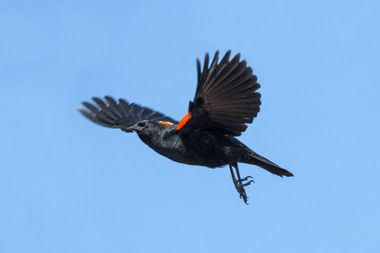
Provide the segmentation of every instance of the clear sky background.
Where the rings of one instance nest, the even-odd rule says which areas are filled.
[[[1,110],[0,141],[0,252],[78,253],[87,252],[163,252],[380,252],[380,168],[378,160],[380,156],[379,78],[380,68],[380,5],[378,1],[186,1],[12,1],[2,0],[0,6],[0,106]],[[141,142],[136,135],[97,126],[81,116],[77,111],[81,102],[94,96],[113,95],[151,107],[177,119],[186,113],[188,102],[194,96],[196,81],[195,58],[203,58],[205,52],[228,49],[241,53],[257,75],[262,86],[262,109],[258,117],[240,139],[254,150],[293,172],[295,178],[280,178],[254,166],[241,164],[241,174],[254,176],[256,183],[247,189],[251,205],[245,206],[234,188],[227,168],[214,169],[178,164],[156,154]]]

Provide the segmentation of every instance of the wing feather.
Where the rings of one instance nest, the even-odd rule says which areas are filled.
[[[257,82],[257,78],[253,73],[252,68],[247,66],[246,60],[240,60],[240,54],[236,54],[230,61],[231,52],[229,49],[219,62],[219,51],[215,53],[210,65],[209,54],[206,52],[203,68],[199,59],[196,62],[197,68],[198,82],[195,96],[193,102],[190,102],[189,111],[191,118],[189,122],[185,125],[185,129],[201,128],[203,129],[219,131],[226,134],[237,136],[247,129],[247,123],[252,123],[260,110],[261,100],[261,95],[257,91],[261,85]]]
[[[163,121],[169,121],[175,124],[177,123],[176,121],[159,112],[153,110],[147,107],[144,107],[134,103],[129,103],[123,99],[116,100],[110,96],[105,96],[103,100],[97,97],[93,97],[94,104],[87,102],[82,102],[82,103],[86,109],[79,109],[80,113],[93,122],[106,127],[115,128],[120,128],[125,131],[131,126],[142,120]]]

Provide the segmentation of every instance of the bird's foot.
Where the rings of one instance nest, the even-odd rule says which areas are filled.
[[[239,180],[234,179],[234,184],[236,189],[240,195],[240,198],[246,203],[244,204],[248,204],[248,197],[247,195],[244,187],[249,185],[252,183],[254,183],[254,181],[250,175]]]
[[[248,204],[248,197],[245,190],[243,185],[240,185],[237,189],[238,193],[239,192],[241,200],[242,198],[244,202],[246,204]]]

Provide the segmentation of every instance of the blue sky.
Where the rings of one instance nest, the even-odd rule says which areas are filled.
[[[380,152],[379,84],[380,54],[380,4],[376,1],[196,1],[38,1],[3,1],[0,7],[0,105],[2,118],[0,128],[0,252],[233,252],[378,252],[380,248],[380,168],[378,160]],[[240,200],[231,182],[229,171],[225,168],[213,170],[175,163],[151,151],[135,135],[100,127],[86,120],[76,111],[82,101],[94,96],[113,95],[151,107],[177,119],[186,113],[188,101],[194,96],[196,82],[195,59],[218,49],[223,52],[229,49],[242,54],[257,75],[262,86],[262,108],[258,117],[240,139],[254,150],[293,172],[296,177],[282,179],[251,165],[241,165],[241,174],[254,176],[256,183],[246,189],[251,203],[248,207]]]

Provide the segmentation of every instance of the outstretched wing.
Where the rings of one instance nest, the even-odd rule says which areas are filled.
[[[209,54],[205,55],[203,70],[201,70],[201,65],[198,58],[197,61],[198,83],[194,100],[189,105],[189,113],[178,123],[177,130],[200,128],[207,130],[217,131],[234,136],[238,136],[247,129],[247,123],[251,123],[258,113],[260,109],[260,94],[256,91],[261,87],[257,81],[257,77],[252,73],[252,69],[248,67],[245,60],[241,61],[239,53],[230,60],[231,51],[229,49],[219,63],[219,51],[216,52],[210,66],[209,63]]]
[[[118,102],[110,96],[105,96],[103,100],[99,98],[95,97],[92,98],[95,104],[87,102],[82,102],[86,109],[78,109],[82,114],[90,120],[98,124],[106,127],[115,128],[120,128],[125,131],[129,131],[128,128],[138,122],[143,120],[158,121],[168,121],[176,124],[177,122],[161,113],[153,110],[147,107],[143,107],[137,104],[129,103],[123,99],[119,99]]]

